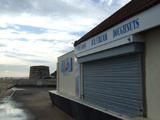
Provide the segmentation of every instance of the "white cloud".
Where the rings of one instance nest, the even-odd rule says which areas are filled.
[[[120,6],[118,7],[122,7],[123,6],[130,1],[132,0],[99,0],[101,4],[104,3],[105,3],[109,6],[116,4]]]
[[[0,26],[6,27],[6,23],[13,24],[28,25],[38,27],[48,28],[53,29],[69,31],[69,32],[78,31],[76,32],[84,31],[86,32],[93,28],[96,25],[102,21],[106,18],[112,13],[116,10],[117,10],[122,6],[128,2],[130,0],[100,0],[100,3],[94,4],[89,0],[84,0],[83,2],[80,0],[53,0],[55,1],[50,0],[40,1],[41,0],[36,1],[26,0],[26,6],[22,1],[18,3],[20,4],[15,4],[16,0],[15,2],[12,0],[8,0],[8,3],[6,3],[2,6],[0,7],[5,8],[5,12],[0,14],[1,19],[1,23]]]
[[[115,0],[100,0],[101,3],[105,3],[109,6],[111,6]]]
[[[120,6],[124,6],[126,4],[130,1],[132,0],[117,0],[117,2]]]
[[[81,37],[80,33],[84,33],[89,31],[106,18],[110,15],[116,11],[125,4],[131,0],[99,0],[99,2],[94,3],[93,0],[83,0],[83,2],[80,0],[19,0],[0,0],[0,28],[4,28],[0,30],[0,64],[7,65],[15,65],[17,66],[22,65],[27,66],[40,65],[44,64],[50,66],[51,72],[56,70],[57,57],[58,57],[67,52],[73,50],[73,44],[70,44]],[[25,30],[25,26],[22,31],[20,27],[24,25],[27,26],[37,27],[41,30],[45,28],[44,33],[34,34],[37,32],[32,33],[28,33],[29,29]],[[11,73],[8,75],[13,75],[13,74],[18,76],[19,71],[15,71],[7,69],[9,71],[5,73],[5,66],[3,72],[1,72],[0,77],[6,76],[6,73]],[[27,76],[29,71],[26,71],[29,69],[25,69],[22,74]]]

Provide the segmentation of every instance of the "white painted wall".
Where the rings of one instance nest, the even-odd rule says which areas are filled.
[[[58,71],[57,69],[58,74],[58,78],[57,80],[58,84],[57,88],[58,86],[58,92],[62,92],[72,96],[75,96],[75,64],[74,51],[72,51],[64,55],[59,57],[58,60],[58,65],[57,63],[58,67],[57,65]],[[65,60],[66,59],[68,58],[72,58],[72,71],[70,72],[61,72],[61,61]]]
[[[156,28],[158,29],[152,30],[150,31],[145,34],[146,38],[146,54],[145,58],[146,70],[146,94],[147,110],[147,114],[148,118],[150,118],[154,120],[160,120],[160,28]]]

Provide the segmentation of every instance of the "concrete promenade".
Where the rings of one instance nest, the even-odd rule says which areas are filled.
[[[30,111],[27,117],[31,119],[31,118],[35,120],[73,120],[72,118],[62,111],[56,107],[52,105],[50,97],[48,91],[51,90],[56,89],[54,88],[33,88],[27,87],[29,88],[25,88],[25,90],[19,90],[14,93],[12,97],[14,101],[21,103],[23,103],[21,109],[26,109]]]
[[[9,112],[12,108],[12,115],[15,117],[20,117],[20,115],[23,120],[73,120],[72,118],[62,111],[56,107],[52,105],[52,103],[48,91],[57,89],[55,85],[53,88],[53,84],[56,84],[56,80],[38,79],[34,80],[30,80],[26,79],[27,80],[21,79],[16,80],[14,79],[0,79],[0,105],[1,109],[5,109],[2,111],[6,111],[6,113],[0,113],[0,118],[9,119],[8,117],[9,117],[7,110],[9,110]],[[21,113],[17,113],[19,114],[15,116],[16,113],[14,113],[15,109],[18,109],[23,112]],[[12,106],[11,108],[7,108],[7,106]],[[15,86],[20,86],[18,87],[13,87]],[[17,106],[17,104],[22,104]],[[9,95],[13,94],[12,95],[12,96]],[[13,92],[14,90],[14,94]]]

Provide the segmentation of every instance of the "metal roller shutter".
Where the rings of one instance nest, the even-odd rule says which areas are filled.
[[[106,59],[92,62],[83,63],[83,84],[84,100],[85,100],[96,103],[100,105],[107,106],[121,111],[125,111],[132,114],[137,115],[142,115],[141,111],[142,107],[142,87],[141,83],[142,79],[141,56],[140,54],[135,54],[127,56],[119,57],[118,57],[110,59]]]

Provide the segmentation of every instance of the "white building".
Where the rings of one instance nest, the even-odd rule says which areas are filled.
[[[78,120],[86,119],[87,120],[103,120],[110,119],[108,120],[124,119],[128,120],[132,119],[139,120],[160,120],[160,74],[160,28],[160,0],[133,0],[100,24],[74,43],[75,49],[75,55],[72,54],[72,71],[63,72],[58,70],[59,80],[57,91],[50,91],[51,98],[53,104],[60,108],[72,117]],[[59,58],[59,63],[68,58],[67,54],[63,57]],[[58,64],[58,69],[62,68]],[[76,77],[72,77],[74,73]]]

